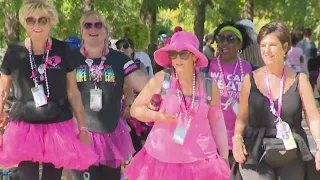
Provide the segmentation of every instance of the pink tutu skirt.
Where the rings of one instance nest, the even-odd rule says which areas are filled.
[[[10,167],[18,164],[23,161],[28,161],[44,163],[52,163],[57,168],[75,169],[80,170],[85,170],[97,160],[97,155],[87,146],[80,141],[77,137],[78,130],[74,119],[70,119],[70,120],[63,122],[48,124],[33,124],[17,121],[10,121],[7,126],[3,138],[3,143],[0,152],[0,165],[7,167]]]
[[[93,164],[97,166],[100,164],[108,166],[114,168],[120,167],[121,165],[125,163],[125,161],[129,159],[130,155],[131,155],[135,152],[129,132],[129,131],[123,120],[119,120],[118,125],[115,131],[111,133],[103,133],[89,132],[89,136],[92,143],[92,148],[99,157],[98,161],[97,161]]]
[[[188,163],[165,163],[158,160],[149,155],[144,148],[132,159],[130,164],[126,167],[124,171],[126,177],[130,180],[229,180],[230,170],[228,166],[222,158],[218,154],[215,158],[204,160],[200,160],[196,162]]]

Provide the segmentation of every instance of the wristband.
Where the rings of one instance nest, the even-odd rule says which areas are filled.
[[[233,143],[238,140],[242,140],[240,141],[244,142],[243,136],[241,134],[237,134],[232,137],[232,141]]]
[[[89,132],[87,127],[80,127],[79,129],[80,131],[84,131]]]

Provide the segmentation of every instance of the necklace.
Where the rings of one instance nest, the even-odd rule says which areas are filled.
[[[105,44],[104,43],[104,47],[102,51],[102,55],[100,63],[98,67],[93,67],[93,61],[90,57],[89,59],[89,54],[84,45],[83,48],[84,54],[86,58],[85,63],[88,65],[90,73],[90,77],[94,83],[95,85],[96,90],[99,82],[102,75],[102,73],[104,69],[104,63],[106,60],[107,49]]]
[[[188,119],[187,123],[187,127],[190,127],[191,122],[192,118],[191,118],[189,109],[190,109],[187,105],[185,95],[183,93],[181,85],[179,81],[179,79],[177,73],[175,72],[176,77],[177,81],[177,88],[176,88],[178,99],[181,108],[182,102],[183,99],[184,101],[184,106],[186,111],[184,119]],[[194,69],[193,73],[193,77],[192,92],[191,107],[191,111],[194,110],[195,101],[195,97],[196,81],[196,73]],[[179,121],[182,122],[182,112],[180,112],[179,115]]]
[[[228,92],[229,88],[227,87],[227,83],[225,81],[224,72],[221,65],[220,57],[218,57],[217,62],[220,74],[221,74],[221,78],[223,83],[223,89]],[[243,69],[242,61],[239,59],[238,59],[235,66],[232,74],[231,79],[230,81],[233,82],[234,80],[234,79],[237,69],[238,65],[240,67],[241,79],[242,79],[244,74]]]
[[[47,75],[48,61],[49,53],[51,49],[52,44],[52,40],[53,39],[49,38],[46,43],[45,53],[44,54],[42,64],[41,64],[37,67],[34,55],[33,48],[33,44],[31,39],[26,39],[26,46],[28,50],[29,54],[29,61],[31,69],[31,73],[32,73],[30,78],[33,80],[35,87],[39,87],[39,83],[38,78],[39,78],[40,81],[44,81],[45,79],[45,83],[47,92],[47,98],[49,98],[50,94],[49,85]],[[38,73],[39,73],[39,77],[38,77]]]

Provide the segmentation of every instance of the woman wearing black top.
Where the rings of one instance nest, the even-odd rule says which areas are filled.
[[[9,124],[6,118],[2,116],[3,121],[1,125],[3,127],[7,124],[3,138],[2,148],[0,151],[0,165],[10,167],[18,164],[20,179],[27,180],[32,180],[39,179],[39,163],[43,164],[42,180],[61,180],[62,168],[71,169],[78,169],[82,170],[87,168],[97,159],[97,155],[88,147],[90,143],[84,120],[84,116],[83,107],[79,91],[76,84],[75,67],[68,45],[49,36],[52,27],[58,23],[58,16],[55,8],[53,4],[47,1],[37,0],[39,1],[25,1],[20,10],[19,15],[20,22],[26,30],[29,38],[22,42],[9,45],[5,55],[1,69],[1,89],[0,112],[3,112],[4,103],[6,102],[11,84],[14,86],[16,100],[9,114]],[[71,109],[71,107],[75,115],[78,126],[77,128]]]

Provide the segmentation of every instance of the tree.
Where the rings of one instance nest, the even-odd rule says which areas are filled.
[[[82,0],[82,11],[85,12],[91,11],[94,10],[94,1],[92,0]]]
[[[197,4],[196,5],[194,19],[194,30],[195,34],[198,38],[200,42],[199,50],[202,52],[203,44],[202,42],[204,37],[204,25],[206,17],[206,9],[207,5],[211,5],[209,6],[213,7],[213,3],[212,0],[202,0]]]
[[[22,2],[21,0],[14,0],[16,1],[10,0],[4,0],[4,8],[3,10],[5,19],[4,21],[5,29],[4,27],[5,42],[6,44],[18,41],[20,40],[19,35],[20,37],[20,27],[18,11]]]
[[[252,21],[253,23],[254,13],[254,0],[245,0],[245,4],[244,5],[242,17],[245,19],[248,19]]]

